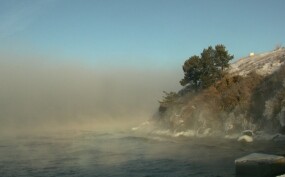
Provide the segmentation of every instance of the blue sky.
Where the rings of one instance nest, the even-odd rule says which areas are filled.
[[[41,0],[0,0],[0,52],[4,55],[10,55],[27,56],[31,55],[42,56],[49,60],[64,62],[75,60],[100,67],[105,67],[111,65],[118,67],[123,66],[135,66],[143,68],[150,67],[180,67],[187,58],[200,52],[210,45],[223,43],[236,58],[245,56],[252,51],[257,53],[272,50],[276,44],[285,44],[285,13],[284,9],[285,5],[285,0],[238,0],[161,0]]]

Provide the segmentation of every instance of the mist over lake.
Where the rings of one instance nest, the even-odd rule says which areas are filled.
[[[251,144],[241,144],[235,140],[216,138],[173,138],[151,134],[139,134],[131,131],[119,132],[89,131],[67,131],[65,132],[48,134],[24,136],[19,136],[7,138],[0,137],[0,166],[1,176],[9,176],[27,177],[31,176],[42,177],[61,176],[59,177],[82,176],[88,177],[99,176],[139,176],[143,177],[148,176],[167,176],[214,177],[218,176],[227,177],[235,177],[234,160],[247,154],[254,152],[281,154],[284,153],[284,144],[274,142],[262,141]]]
[[[158,102],[164,89],[175,89],[179,88],[175,83],[179,73],[174,70],[165,70],[157,71],[151,67],[147,72],[141,69],[128,67],[124,68],[119,68],[111,67],[104,69],[94,66],[89,66],[85,64],[79,64],[77,60],[73,63],[59,63],[42,61],[41,58],[14,58],[4,57],[0,61],[0,78],[1,84],[0,97],[1,95],[0,105],[1,127],[0,132],[10,134],[19,132],[36,131],[50,131],[58,129],[64,130],[69,129],[94,128],[95,130],[108,128],[128,127],[131,125],[136,125],[152,117],[158,106]]]
[[[252,153],[262,153],[284,156],[285,134],[285,22],[284,0],[266,1],[253,0],[249,1],[207,0],[202,1],[182,0],[137,0],[82,0],[0,0],[0,177],[236,177],[235,160]]]

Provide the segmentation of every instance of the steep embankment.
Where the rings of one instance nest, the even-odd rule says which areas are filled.
[[[208,88],[198,92],[185,88],[177,93],[168,94],[166,99],[160,103],[160,107],[157,115],[155,118],[157,123],[161,126],[174,132],[178,132],[185,131],[189,134],[198,135],[204,135],[220,133],[231,134],[237,133],[249,129],[255,131],[283,132],[285,124],[285,49],[283,48],[278,50],[249,57],[243,58],[232,64],[228,70],[228,73],[219,81]]]

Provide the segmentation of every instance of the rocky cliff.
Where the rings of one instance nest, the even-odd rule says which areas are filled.
[[[213,135],[217,133],[222,133],[228,135],[234,134],[249,129],[255,132],[261,131],[274,132],[279,132],[284,133],[285,119],[285,49],[281,48],[273,51],[243,58],[231,64],[227,72],[223,78],[208,88],[201,91],[195,91],[187,88],[184,88],[177,93],[167,93],[166,97],[160,102],[160,106],[158,112],[154,118],[155,121],[159,126],[174,132],[187,132],[194,135]]]

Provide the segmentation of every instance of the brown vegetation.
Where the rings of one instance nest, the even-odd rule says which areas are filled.
[[[256,130],[260,129],[264,129],[264,125],[268,125],[268,121],[270,121],[274,131],[280,128],[278,117],[283,106],[285,108],[285,66],[283,65],[279,70],[271,75],[264,77],[253,72],[245,76],[227,74],[220,80],[208,88],[200,91],[188,90],[188,92],[182,91],[177,94],[171,94],[172,104],[168,104],[163,111],[160,112],[160,116],[169,127],[175,130],[180,130],[193,129],[198,132],[202,133],[209,129],[213,130],[213,129],[228,132],[233,131],[238,132],[247,129],[252,129]],[[227,122],[230,122],[230,126],[227,126]],[[266,113],[266,111],[271,111],[270,113]]]

